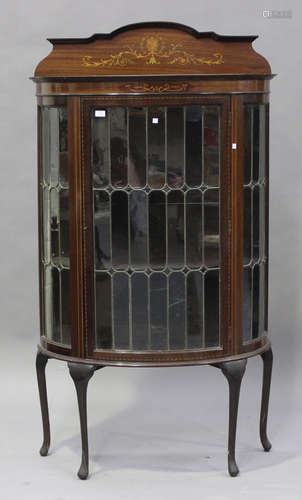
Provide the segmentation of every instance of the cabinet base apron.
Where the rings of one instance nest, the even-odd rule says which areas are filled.
[[[228,449],[228,468],[230,476],[237,476],[239,472],[235,457],[236,431],[239,399],[241,383],[246,368],[248,356],[261,355],[263,363],[263,371],[262,394],[260,418],[260,439],[265,451],[271,450],[271,444],[267,436],[267,423],[271,378],[273,358],[271,346],[268,342],[264,347],[251,353],[241,355],[228,360],[218,360],[197,362],[189,364],[209,364],[220,369],[227,379],[229,387],[229,426]],[[79,479],[87,479],[89,472],[89,460],[87,418],[87,392],[88,382],[96,370],[104,367],[104,365],[92,363],[92,360],[78,360],[55,354],[38,346],[36,362],[37,375],[43,426],[43,442],[40,452],[41,456],[47,456],[50,444],[50,429],[45,370],[49,358],[53,358],[68,361],[69,371],[75,385],[78,401],[82,446],[82,459],[78,475]],[[144,366],[151,366],[146,362]]]

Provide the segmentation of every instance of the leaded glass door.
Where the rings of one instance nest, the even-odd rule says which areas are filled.
[[[222,285],[228,274],[228,241],[226,227],[229,205],[227,198],[229,167],[223,153],[225,147],[228,122],[228,97],[168,98],[135,98],[121,100],[100,98],[84,100],[84,150],[85,205],[89,211],[85,217],[87,278],[93,291],[93,300],[87,303],[89,355],[111,351],[148,352],[159,352],[203,350],[226,350],[227,293]]]

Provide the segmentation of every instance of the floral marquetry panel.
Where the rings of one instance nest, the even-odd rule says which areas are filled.
[[[95,294],[95,349],[160,350],[211,348],[220,346],[220,166],[221,147],[220,130],[221,108],[214,105],[102,107],[92,109],[91,124],[92,128],[91,169],[93,192]]]

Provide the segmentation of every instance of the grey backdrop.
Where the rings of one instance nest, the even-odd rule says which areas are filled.
[[[2,2],[1,13],[1,184],[1,355],[0,498],[14,498],[55,500],[84,498],[160,498],[225,500],[239,498],[302,499],[302,439],[301,435],[302,399],[301,384],[302,326],[302,257],[301,80],[301,42],[302,10],[300,1],[212,1],[192,0],[185,2],[171,0],[133,1],[86,0],[16,1]],[[33,83],[28,79],[37,64],[51,49],[46,37],[86,37],[96,32],[108,32],[124,24],[153,20],[173,21],[190,25],[198,30],[237,35],[260,34],[253,47],[267,58],[276,76],[271,85],[270,283],[269,324],[275,357],[269,427],[273,448],[269,455],[261,451],[258,435],[261,371],[260,359],[250,359],[242,388],[238,434],[238,458],[241,474],[237,479],[228,478],[226,470],[227,417],[227,385],[221,374],[209,367],[200,367],[138,370],[109,368],[97,373],[91,382],[89,396],[89,417],[92,479],[81,483],[75,475],[80,459],[79,427],[74,389],[64,363],[51,361],[48,370],[49,392],[53,442],[49,458],[42,458],[37,454],[42,434],[34,369],[35,347],[38,340],[37,222],[36,176],[36,108]],[[292,10],[293,19],[265,19],[262,14],[263,9]]]

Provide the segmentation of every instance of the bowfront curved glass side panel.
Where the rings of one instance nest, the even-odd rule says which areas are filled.
[[[40,106],[41,128],[40,132],[41,142],[41,160],[42,168],[40,185],[42,204],[42,246],[41,250],[42,268],[43,326],[44,334],[49,341],[70,346],[71,340],[70,299],[69,227],[69,200],[68,177],[68,136],[67,109],[65,105],[55,106]]]
[[[185,106],[115,107],[94,108],[91,115],[92,137],[91,160],[93,185],[95,301],[95,349],[146,351],[160,351],[217,348],[221,346],[220,331],[220,161],[221,153],[220,124],[221,108],[217,105],[194,105]]]
[[[267,275],[266,271],[267,261],[266,234],[267,230],[266,223],[266,213],[267,193],[266,138],[268,124],[267,119],[267,104],[244,104],[244,135],[245,145],[243,194],[244,198],[244,223],[243,282],[243,339],[245,343],[256,339],[264,335],[265,331],[266,297],[266,285]]]

